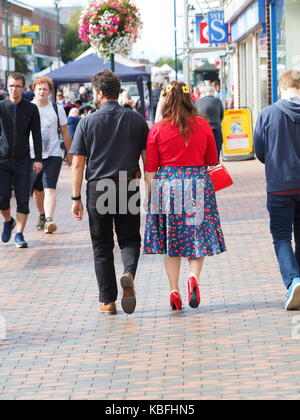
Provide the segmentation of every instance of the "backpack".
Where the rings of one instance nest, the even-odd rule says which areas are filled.
[[[65,150],[65,147],[63,139],[61,135],[60,128],[59,116],[57,103],[53,102],[52,101],[52,105],[55,112],[57,116],[57,122],[58,126],[57,128],[58,136],[60,144],[60,148],[63,150]]]

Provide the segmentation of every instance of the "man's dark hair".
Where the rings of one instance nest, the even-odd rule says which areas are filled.
[[[12,72],[10,73],[9,74],[7,80],[9,80],[11,78],[17,80],[21,80],[22,82],[23,87],[25,87],[26,83],[26,81],[25,77],[22,73],[18,72]]]
[[[108,70],[103,71],[98,73],[94,75],[91,79],[94,89],[98,92],[102,91],[106,99],[118,100],[121,88],[121,83],[119,77],[114,73]]]

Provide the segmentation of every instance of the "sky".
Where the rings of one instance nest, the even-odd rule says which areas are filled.
[[[141,37],[134,46],[132,56],[135,58],[142,58],[149,59],[154,62],[161,57],[174,57],[174,23],[173,0],[135,0],[135,4],[139,7],[144,25],[142,30]],[[51,0],[21,0],[22,2],[35,7],[53,7],[55,1]],[[60,6],[78,6],[86,4],[86,1],[78,0],[60,0]],[[178,18],[179,25],[182,25],[182,19]],[[180,47],[180,38],[178,41]]]

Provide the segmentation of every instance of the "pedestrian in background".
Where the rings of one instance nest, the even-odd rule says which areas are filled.
[[[42,146],[40,118],[37,106],[23,98],[23,92],[25,85],[25,78],[22,73],[14,72],[8,76],[8,87],[9,97],[0,103],[0,210],[5,220],[2,235],[2,241],[6,243],[10,241],[13,230],[17,224],[17,232],[15,236],[15,244],[17,248],[27,248],[28,244],[24,237],[24,232],[29,212],[30,183],[31,165],[29,139],[30,131],[32,134],[35,157],[33,163],[33,170],[37,175],[42,169]],[[14,186],[17,208],[16,220],[11,216],[10,203],[12,186]]]
[[[71,145],[71,139],[67,124],[67,118],[63,106],[52,103],[49,99],[54,86],[51,78],[45,77],[37,78],[33,83],[33,87],[35,94],[33,102],[38,108],[40,116],[41,122],[42,144],[43,148],[42,153],[43,170],[37,175],[33,173],[32,185],[36,206],[40,215],[36,227],[39,231],[43,229],[44,233],[51,234],[57,230],[57,226],[53,219],[55,214],[57,198],[56,188],[62,164],[61,147],[59,138],[61,133],[67,155],[67,162],[70,167],[73,159],[68,153]],[[31,152],[32,159],[36,157],[32,147]]]
[[[30,102],[33,100],[34,96],[34,92],[32,86],[32,84],[29,84],[27,89],[25,91],[24,89],[23,95],[24,99],[28,100]]]
[[[69,115],[67,119],[67,121],[69,132],[71,139],[73,139],[77,126],[81,119],[80,115],[79,114],[79,109],[77,108],[72,108],[69,113]]]
[[[222,102],[219,98],[215,97],[215,90],[213,86],[206,86],[205,91],[205,96],[201,97],[196,102],[196,106],[200,114],[205,115],[209,118],[209,123],[213,131],[214,136],[216,144],[218,155],[218,160],[220,159],[220,155],[222,148],[223,141],[222,132],[222,121],[224,117],[224,110]]]
[[[183,82],[172,82],[166,87],[162,113],[163,119],[152,127],[148,136],[147,149],[146,178],[150,202],[146,222],[144,245],[144,254],[165,254],[164,263],[170,285],[170,305],[173,310],[182,310],[182,301],[179,289],[179,282],[181,258],[186,257],[189,263],[190,273],[188,281],[188,301],[190,306],[194,308],[199,307],[200,301],[199,280],[205,257],[226,251],[218,213],[214,189],[210,178],[207,172],[207,165],[211,166],[216,165],[218,160],[217,151],[212,131],[207,121],[200,116],[191,97],[189,88]],[[183,210],[182,202],[186,203]]]
[[[81,220],[83,216],[83,206],[81,200],[81,192],[84,169],[86,163],[87,197],[87,207],[89,219],[90,232],[94,251],[95,268],[99,289],[100,312],[106,314],[116,314],[116,303],[118,292],[113,254],[114,244],[113,226],[115,228],[124,268],[121,284],[123,289],[122,308],[126,313],[130,314],[135,311],[136,301],[134,283],[140,252],[141,241],[140,230],[140,217],[139,188],[135,185],[135,179],[139,170],[139,159],[142,154],[144,161],[148,129],[147,123],[139,113],[132,111],[121,106],[118,102],[121,86],[121,82],[115,73],[106,70],[93,76],[94,100],[98,110],[82,119],[77,127],[70,152],[74,155],[72,182],[73,203],[72,211],[73,217],[77,220]],[[134,209],[130,208],[133,200],[135,204]],[[108,200],[108,207],[103,203]]]
[[[212,86],[214,87],[215,91],[215,97],[219,98],[220,100],[221,98],[221,90],[220,81],[221,80],[217,79],[212,82]]]
[[[265,166],[267,189],[267,207],[270,217],[270,227],[276,254],[284,284],[288,291],[285,306],[286,310],[300,310],[300,71],[291,70],[284,73],[279,79],[279,91],[282,98],[274,104],[264,109],[260,114],[257,121],[254,136],[254,143],[256,156]],[[295,252],[292,245],[292,235],[295,240]]]

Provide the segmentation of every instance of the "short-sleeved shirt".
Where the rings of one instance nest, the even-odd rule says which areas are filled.
[[[100,109],[84,118],[79,123],[76,129],[71,148],[70,153],[76,155],[87,156],[86,180],[90,181],[113,177],[118,177],[120,171],[127,171],[127,176],[133,176],[139,170],[139,161],[142,150],[146,150],[147,138],[149,130],[146,122],[142,116],[136,112],[122,107],[116,102],[111,101],[103,104]]]
[[[61,153],[60,142],[58,132],[58,126],[57,115],[54,109],[52,102],[49,101],[47,105],[43,107],[37,106],[40,114],[43,151],[42,156],[44,160],[50,157],[60,157]],[[62,126],[67,125],[67,118],[64,110],[62,106],[57,105],[59,120],[59,125]],[[34,158],[34,153],[31,141],[31,157]],[[35,101],[32,102],[35,103]]]

